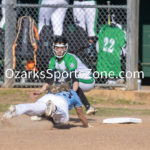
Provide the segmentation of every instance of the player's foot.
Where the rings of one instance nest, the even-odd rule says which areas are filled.
[[[49,118],[53,117],[53,116],[56,111],[56,107],[54,103],[50,100],[46,103],[47,109],[46,107],[45,114],[47,118]]]
[[[125,80],[123,79],[118,79],[117,82],[117,84],[124,84],[125,82]]]
[[[8,119],[13,118],[16,114],[16,106],[15,105],[11,105],[8,110],[3,116],[3,118]]]
[[[34,121],[38,121],[42,120],[42,117],[40,116],[31,116],[31,120]]]
[[[95,114],[97,111],[94,107],[90,106],[88,110],[87,108],[86,114],[88,115]]]

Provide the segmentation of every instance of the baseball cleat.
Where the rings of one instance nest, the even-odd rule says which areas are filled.
[[[31,116],[31,120],[34,121],[38,121],[42,120],[42,117],[38,116]]]
[[[46,103],[47,109],[46,107],[45,114],[47,118],[50,118],[54,116],[52,115],[54,115],[56,111],[56,107],[54,103],[50,100]]]
[[[94,107],[90,106],[88,110],[86,112],[87,115],[89,115],[93,114],[94,115],[97,111]]]
[[[8,110],[3,116],[3,118],[8,119],[13,118],[16,114],[16,106],[15,105],[11,105]]]

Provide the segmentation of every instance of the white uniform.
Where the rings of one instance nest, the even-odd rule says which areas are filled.
[[[38,33],[40,33],[42,29],[43,26],[45,25],[49,25],[51,20],[51,22],[53,27],[53,29],[54,35],[59,36],[61,36],[63,31],[63,23],[65,16],[67,8],[59,8],[45,7],[41,7],[39,11],[39,24]],[[69,4],[65,1],[67,0],[42,0],[41,3],[41,4],[46,5],[51,5],[55,4],[54,5],[60,4],[64,5],[62,4]]]
[[[51,94],[46,94],[34,103],[20,104],[16,105],[16,116],[18,116],[24,114],[32,116],[36,115],[39,116],[44,114],[46,109],[46,103],[50,100],[56,105],[57,109],[54,115],[53,116],[54,121],[57,123],[66,123],[69,119],[68,103],[67,102],[62,96],[59,96]]]
[[[5,22],[5,9],[6,8],[2,7],[2,17],[0,23],[0,28],[3,28],[4,30]],[[2,0],[2,5],[5,5],[5,0]]]
[[[87,29],[89,38],[90,37],[96,36],[95,35],[95,30],[94,32],[95,28],[96,14],[96,9],[94,8],[74,8],[73,11],[74,20],[75,24],[81,27],[86,31],[86,27]],[[80,1],[76,0],[75,2],[74,0],[74,5],[94,5],[97,3],[93,0],[89,1]]]

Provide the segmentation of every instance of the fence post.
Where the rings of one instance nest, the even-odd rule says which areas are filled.
[[[132,72],[132,75],[136,71],[138,71],[138,50],[139,34],[138,36],[139,30],[139,4],[140,0],[127,0],[127,65],[126,69],[127,73],[130,72]],[[137,90],[137,75],[135,79],[133,76],[132,77],[133,78],[128,78],[127,76],[126,85],[126,90]]]
[[[12,71],[8,71],[9,69],[12,70],[13,59],[12,52],[12,46],[15,39],[13,38],[15,38],[16,28],[16,12],[13,6],[14,6],[15,3],[16,5],[16,0],[5,0],[5,12],[6,16],[5,21],[5,44],[4,61],[5,59],[4,64],[4,82],[3,87],[8,88],[12,87],[12,86],[14,82],[14,77],[12,78],[8,78],[12,76]]]

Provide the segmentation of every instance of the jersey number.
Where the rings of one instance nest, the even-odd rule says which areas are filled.
[[[114,47],[113,47],[115,43],[115,41],[112,37],[109,41],[109,39],[110,38],[106,37],[104,39],[104,44],[103,51],[111,53],[114,51]]]

